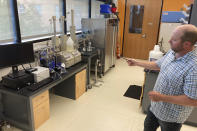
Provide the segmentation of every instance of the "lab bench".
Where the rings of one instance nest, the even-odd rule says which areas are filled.
[[[69,68],[65,74],[61,75],[61,77],[55,79],[46,85],[34,91],[30,91],[26,88],[23,88],[18,91],[7,88],[1,85],[0,86],[0,103],[1,107],[0,118],[6,121],[12,125],[25,131],[34,131],[49,118],[50,114],[50,109],[49,102],[50,104],[49,95],[49,90],[52,89],[52,93],[53,92],[57,95],[73,99],[77,99],[78,98],[85,92],[86,88],[86,75],[87,64],[83,63],[79,63]]]

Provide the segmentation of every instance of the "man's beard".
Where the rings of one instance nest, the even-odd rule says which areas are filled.
[[[184,50],[183,47],[183,43],[181,43],[181,45],[176,48],[172,48],[172,47],[170,48],[176,53],[180,52]]]

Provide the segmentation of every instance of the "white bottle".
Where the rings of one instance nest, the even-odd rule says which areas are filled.
[[[74,43],[72,39],[70,38],[72,37],[69,37],[66,43],[67,45],[66,51],[70,52],[74,51]]]
[[[154,48],[154,50],[151,50],[149,53],[149,61],[154,61],[160,59],[163,55],[163,54],[160,50],[160,49],[159,45],[155,45]]]

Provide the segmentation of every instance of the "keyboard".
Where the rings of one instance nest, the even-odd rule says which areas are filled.
[[[29,86],[27,86],[27,89],[30,91],[34,91],[48,84],[53,81],[51,78],[46,78],[48,79],[45,79],[37,83],[32,84]]]

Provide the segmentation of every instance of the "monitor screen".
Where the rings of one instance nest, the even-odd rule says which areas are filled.
[[[33,47],[33,43],[27,43],[23,44],[12,44],[4,45],[0,45],[0,68],[1,68],[18,65],[32,62],[34,61],[34,54]]]

